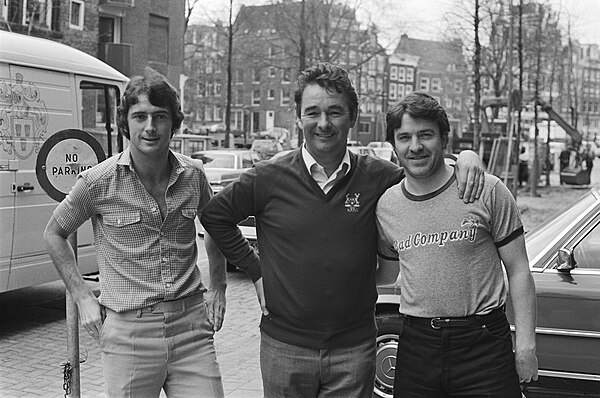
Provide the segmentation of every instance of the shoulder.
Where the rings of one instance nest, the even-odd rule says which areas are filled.
[[[124,155],[124,153],[119,153],[112,156],[95,166],[81,173],[81,178],[88,184],[92,184],[107,178],[111,176],[115,173],[117,168],[120,161]]]
[[[350,152],[351,162],[355,159],[354,162],[356,165],[357,170],[363,170],[368,176],[370,178],[381,180],[389,181],[391,185],[397,184],[404,176],[404,172],[402,168],[394,163],[377,157],[363,155],[361,156]]]

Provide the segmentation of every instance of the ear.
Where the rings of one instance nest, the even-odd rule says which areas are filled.
[[[296,117],[296,124],[299,129],[303,131],[303,124],[301,118]]]

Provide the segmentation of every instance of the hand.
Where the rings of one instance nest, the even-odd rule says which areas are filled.
[[[99,342],[100,333],[102,326],[101,306],[96,297],[92,295],[92,297],[87,297],[79,302],[77,303],[79,312],[80,325],[85,329],[92,338]]]
[[[517,349],[515,352],[516,367],[520,382],[523,383],[523,382],[527,383],[538,380],[538,362],[537,357],[534,350],[521,350]]]
[[[482,166],[479,156],[475,152],[466,150],[461,152],[456,162],[456,169],[459,197],[464,200],[465,203],[469,203],[473,202],[480,197],[483,190],[485,178],[485,170]]]
[[[216,332],[221,329],[223,324],[226,306],[226,298],[225,289],[214,289],[210,288],[206,295],[206,301],[207,315],[209,323],[213,326],[213,330]]]
[[[266,302],[263,285],[262,277],[255,282],[254,283],[255,288],[259,302],[263,315],[266,316],[269,314],[269,310],[267,309]]]

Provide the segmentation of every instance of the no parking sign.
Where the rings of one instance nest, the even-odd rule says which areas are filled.
[[[45,141],[41,148],[36,161],[36,173],[38,181],[46,193],[53,199],[61,202],[75,184],[78,174],[92,167],[106,159],[103,149],[96,139],[85,131],[74,129],[67,129],[55,133]]]

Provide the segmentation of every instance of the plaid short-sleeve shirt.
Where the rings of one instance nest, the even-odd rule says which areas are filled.
[[[100,303],[115,311],[119,312],[146,307],[162,301],[174,300],[205,291],[196,262],[197,256],[195,220],[211,196],[211,189],[200,163],[187,157],[170,152],[169,157],[172,169],[166,194],[167,214],[163,221],[158,205],[141,183],[132,165],[129,150],[114,156],[81,174],[72,190],[54,211],[55,220],[68,232],[73,232],[91,217],[100,275]]]

